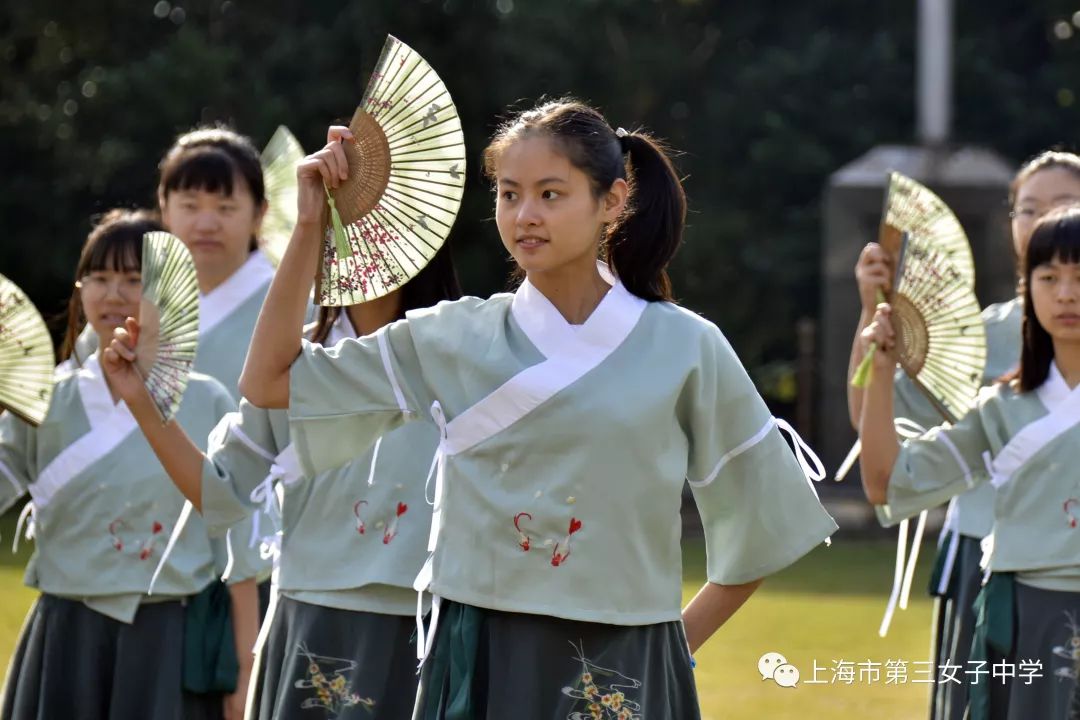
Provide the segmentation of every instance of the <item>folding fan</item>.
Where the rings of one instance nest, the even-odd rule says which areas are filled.
[[[892,306],[892,320],[897,339],[897,359],[900,366],[947,421],[956,422],[972,405],[983,380],[986,357],[986,340],[978,303],[974,293],[974,267],[969,244],[957,219],[938,197],[917,182],[892,172],[879,241],[896,269],[896,281],[886,298]],[[857,386],[864,386],[873,353],[871,348],[852,382]]]
[[[170,419],[178,409],[195,359],[199,328],[199,298],[195,267],[189,251],[177,237],[165,232],[150,232],[143,236],[142,276],[143,289],[140,310],[140,332],[136,346],[137,367],[164,422]]]
[[[53,344],[47,328],[40,314],[20,288],[4,276],[0,274],[0,405],[32,425],[39,425],[46,415],[51,399],[55,361]]]
[[[460,119],[445,85],[422,57],[392,36],[388,37],[360,105],[349,124],[354,140],[343,144],[349,163],[349,177],[339,188],[327,191],[332,225],[327,230],[316,291],[316,300],[320,305],[345,306],[371,300],[395,290],[417,274],[429,262],[448,236],[460,205],[464,185],[465,149]]]
[[[286,126],[279,126],[263,151],[261,157],[268,208],[263,220],[260,233],[262,248],[275,266],[279,264],[296,225],[298,188],[295,168],[305,154],[299,143]]]

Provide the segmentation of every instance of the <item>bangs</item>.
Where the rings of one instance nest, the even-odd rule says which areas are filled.
[[[161,185],[165,195],[175,191],[205,191],[211,193],[219,193],[230,198],[234,193],[236,178],[240,171],[235,161],[225,150],[210,146],[197,146],[181,152],[169,160],[163,169]]]
[[[1080,263],[1080,207],[1070,207],[1050,214],[1039,221],[1031,236],[1027,250],[1025,276],[1029,275],[1036,267],[1056,261],[1071,264]]]
[[[99,225],[95,227],[88,238],[81,255],[76,274],[76,280],[92,272],[112,271],[125,272],[140,272],[143,243],[143,237],[146,233],[163,230],[161,224],[149,213],[142,212],[121,211],[107,214]]]
[[[89,273],[102,271],[137,272],[141,270],[142,233],[118,230],[104,233],[88,250],[83,270],[79,276],[84,276]]]

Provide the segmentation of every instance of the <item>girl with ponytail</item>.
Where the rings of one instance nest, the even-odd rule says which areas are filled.
[[[347,128],[331,127],[327,146],[300,163],[299,222],[263,307],[241,380],[241,391],[254,405],[288,408],[294,447],[303,470],[311,474],[351,461],[388,430],[412,420],[432,417],[442,438],[429,481],[433,515],[426,562],[413,587],[433,596],[430,620],[418,624],[417,653],[422,670],[414,718],[700,718],[690,656],[742,605],[764,577],[794,562],[837,528],[822,508],[804,472],[778,430],[788,424],[772,417],[719,328],[673,303],[666,268],[681,242],[687,205],[681,184],[661,144],[645,133],[617,131],[595,110],[575,100],[559,100],[521,113],[502,126],[484,153],[484,170],[494,186],[498,234],[523,276],[516,292],[440,303],[360,338],[324,349],[302,340],[298,331],[322,238],[323,186],[336,187],[350,172],[341,143],[353,140]],[[689,478],[708,539],[708,582],[686,609],[681,611],[680,505],[683,483]]]

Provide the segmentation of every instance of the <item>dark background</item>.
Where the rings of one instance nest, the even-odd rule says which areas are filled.
[[[288,125],[308,150],[320,147],[328,122],[350,118],[388,31],[419,51],[446,80],[463,120],[471,165],[465,201],[451,238],[467,293],[483,295],[506,288],[508,266],[492,220],[492,198],[477,169],[484,142],[508,108],[568,92],[599,105],[613,125],[648,127],[683,152],[678,160],[691,202],[690,228],[672,271],[679,300],[721,326],[774,405],[787,406],[795,396],[796,321],[818,315],[822,191],[830,173],[878,144],[914,141],[915,2],[846,0],[728,2],[701,0],[367,0],[363,2],[255,0],[93,0],[7,0],[0,12],[0,233],[0,271],[22,285],[47,316],[62,310],[77,254],[94,214],[116,205],[153,204],[157,162],[175,135],[201,122],[227,121],[263,146],[279,123]],[[1080,3],[1060,0],[983,0],[957,3],[954,140],[991,147],[1016,163],[1050,145],[1072,148],[1080,120],[1079,94]]]

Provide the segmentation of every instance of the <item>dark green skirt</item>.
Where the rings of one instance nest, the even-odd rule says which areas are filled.
[[[999,663],[1016,668],[1016,677],[1005,681],[984,677],[981,685],[971,687],[970,720],[1080,720],[1080,685],[1077,680],[1080,658],[1080,593],[1044,590],[1016,582],[1011,573],[994,573],[976,601],[977,625],[971,652],[971,661],[984,660],[988,669]]]
[[[251,720],[327,720],[331,718],[375,720],[410,720],[418,682],[415,643],[415,618],[329,608],[279,597],[264,646],[257,655],[249,706],[253,708]]]
[[[642,626],[618,626],[574,621],[543,616],[487,610],[444,600],[433,646],[422,671],[414,720],[505,720],[511,718],[535,720],[647,720],[659,719],[700,720],[695,684],[682,623],[678,621]]]
[[[950,534],[940,548],[932,574],[929,591],[935,596],[933,650],[936,669],[948,663],[966,670],[975,624],[974,602],[981,586],[983,572],[979,566],[982,553],[979,539],[967,536]],[[930,720],[963,720],[968,705],[969,683],[961,670],[956,676],[962,683],[944,682],[931,686]],[[949,549],[955,536],[957,547],[950,570],[946,565]]]
[[[183,690],[185,617],[187,608],[179,601],[142,604],[130,626],[88,608],[84,603],[42,594],[29,612],[10,663],[3,693],[2,720],[36,720],[56,718],[87,720],[216,720],[222,717],[222,693],[196,694]]]

